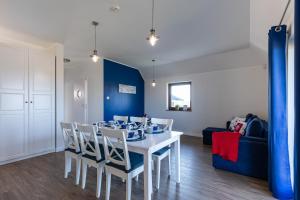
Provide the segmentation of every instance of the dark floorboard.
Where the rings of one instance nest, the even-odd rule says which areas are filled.
[[[209,146],[203,146],[201,138],[183,136],[181,142],[181,184],[177,185],[173,177],[167,178],[167,164],[166,160],[162,162],[161,184],[161,188],[153,193],[153,199],[158,200],[204,200],[211,199],[228,200],[232,199],[251,200],[273,199],[267,188],[267,182],[261,180],[243,176],[224,171],[214,169],[211,164],[211,150]],[[36,200],[40,199],[67,200],[96,199],[95,195],[96,179],[96,171],[93,167],[88,169],[88,173],[86,189],[82,191],[81,187],[74,185],[75,175],[75,162],[72,163],[72,171],[68,179],[63,179],[64,169],[64,153],[53,153],[47,155],[21,161],[5,165],[0,167],[0,200]],[[118,178],[112,178],[111,199],[116,200],[125,199],[125,184]],[[141,175],[138,182],[133,181],[132,194],[132,199],[143,199],[143,178]],[[103,177],[101,199],[105,198],[105,177]],[[175,170],[173,165],[173,171]]]

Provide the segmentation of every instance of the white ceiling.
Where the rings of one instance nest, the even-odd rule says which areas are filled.
[[[12,30],[32,35],[51,42],[62,42],[65,46],[65,55],[72,59],[84,58],[89,56],[93,47],[93,28],[90,24],[93,19],[101,22],[98,31],[98,49],[104,57],[140,68],[149,66],[153,57],[157,58],[159,64],[166,64],[197,57],[247,47],[250,39],[250,0],[156,0],[156,29],[161,39],[154,48],[149,45],[146,40],[151,24],[151,0],[25,0],[0,0],[0,25]],[[116,2],[120,5],[121,9],[118,13],[114,13],[109,10],[110,6]]]

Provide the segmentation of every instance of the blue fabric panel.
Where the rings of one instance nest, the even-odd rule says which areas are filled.
[[[300,99],[300,2],[299,0],[295,0],[295,69],[294,67],[295,73],[295,125],[295,130],[300,130],[300,103],[299,105]],[[294,198],[296,200],[300,200],[300,180],[299,182],[300,174],[300,136],[299,131],[295,131],[295,155],[294,178],[295,176],[294,189],[295,193]]]
[[[138,116],[144,116],[144,81],[140,73],[137,69],[131,68],[127,66],[116,63],[109,60],[104,60],[104,120],[108,121],[113,119],[113,115]],[[136,86],[136,94],[129,94],[119,93],[119,84],[123,84],[127,85]],[[110,98],[108,101],[106,98],[108,95]]]
[[[273,193],[273,196],[280,199],[288,199],[293,197],[293,194],[290,177],[290,169],[288,149],[287,113],[286,77],[286,52],[287,40],[286,25],[281,26],[281,31],[275,31],[276,27],[272,27],[269,33],[269,132],[270,174],[270,189]]]
[[[218,169],[221,169],[248,176],[263,179],[267,179],[268,175],[268,153],[267,140],[262,138],[248,137],[245,136],[240,138],[239,148],[238,161],[234,162],[226,160],[217,155],[213,155],[213,166]]]

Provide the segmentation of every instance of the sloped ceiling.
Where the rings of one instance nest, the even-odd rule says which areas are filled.
[[[267,51],[268,43],[268,31],[272,25],[273,26],[278,25],[286,7],[288,0],[251,0],[250,3],[250,43],[260,48],[265,51]],[[292,0],[284,19],[282,23],[289,24],[293,17],[294,1]]]
[[[212,57],[222,55],[240,55],[258,48],[266,52],[267,33],[270,26],[278,23],[286,4],[287,0],[164,0],[156,0],[155,26],[161,39],[154,48],[149,45],[146,40],[151,24],[151,0],[85,0],[0,0],[0,26],[18,32],[30,35],[49,42],[59,42],[65,44],[65,55],[72,60],[86,59],[93,48],[93,28],[90,23],[94,20],[101,22],[97,34],[98,38],[97,47],[103,57],[133,66],[140,69],[145,73],[150,69],[152,57],[157,59],[157,65],[163,65],[165,69],[174,67],[174,72],[177,65],[172,63],[190,59],[205,63],[205,67],[199,67],[198,71],[216,70]],[[248,60],[260,60],[261,52],[257,53],[249,53]],[[116,13],[110,11],[110,7],[116,4],[120,5],[121,10]],[[240,62],[228,63],[224,68],[229,66],[233,67],[234,63]],[[242,51],[239,53],[227,54],[231,51],[235,52]],[[212,59],[212,63],[205,61]],[[231,56],[231,60],[236,59]]]
[[[0,25],[10,29],[32,35],[49,41],[62,42],[65,46],[65,53],[67,57],[74,58],[90,56],[93,45],[93,28],[90,24],[93,19],[101,22],[98,31],[98,49],[104,57],[140,68],[148,65],[148,61],[157,56],[159,64],[165,64],[196,57],[241,48],[248,45],[250,28],[249,23],[249,0],[190,0],[186,1],[178,0],[156,0],[155,26],[161,39],[155,48],[151,47],[146,40],[151,24],[151,0],[85,0],[0,0]],[[120,10],[117,14],[110,11],[110,6],[116,3],[120,5]]]

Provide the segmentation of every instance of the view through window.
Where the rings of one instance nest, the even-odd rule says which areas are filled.
[[[182,111],[191,111],[191,82],[181,82],[177,83],[170,83],[168,86],[168,108],[169,110]]]

